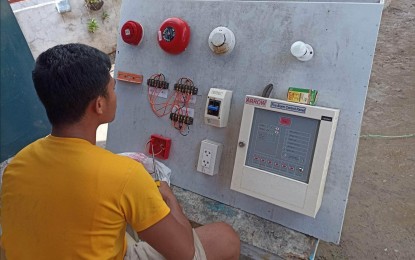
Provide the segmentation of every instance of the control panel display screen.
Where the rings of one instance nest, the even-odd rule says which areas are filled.
[[[320,121],[318,120],[257,108],[255,107],[247,154],[245,165],[289,178],[308,183],[310,175],[311,168]]]

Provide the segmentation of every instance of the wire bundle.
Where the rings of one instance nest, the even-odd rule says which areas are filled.
[[[172,112],[175,113],[180,116],[189,117],[189,106],[192,95],[191,93],[187,93],[181,92],[176,90],[174,93],[175,97],[172,109]],[[184,122],[179,120],[177,121],[172,120],[172,123],[173,127],[179,131],[181,135],[186,136],[189,134],[190,129],[189,125]],[[192,80],[188,78],[180,78],[176,83],[194,87],[194,85]]]
[[[163,89],[161,88],[152,87],[148,84],[148,97],[151,109],[156,116],[161,117],[172,114],[173,113],[177,115],[180,120],[171,120],[173,127],[179,131],[181,135],[186,136],[188,135],[190,130],[189,126],[190,122],[189,107],[190,101],[192,97],[192,93],[189,91],[181,91],[175,90],[172,94],[168,96],[166,101],[162,102],[159,101],[159,95],[162,93]],[[192,80],[188,78],[182,77],[176,82],[179,84],[191,87],[194,87],[194,84]],[[154,74],[149,78],[152,79],[161,81],[165,81],[165,75],[161,74]]]
[[[151,108],[154,114],[159,117],[162,117],[171,113],[171,105],[169,101],[170,101],[171,97],[170,97],[164,102],[157,102],[159,101],[158,96],[162,93],[163,89],[161,88],[152,87],[148,84],[148,97]],[[150,79],[158,80],[161,81],[165,81],[165,77],[164,74],[160,73],[161,74],[155,74],[150,77]]]

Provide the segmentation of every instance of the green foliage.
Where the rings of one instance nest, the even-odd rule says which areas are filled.
[[[105,11],[104,10],[101,16],[101,19],[104,21],[109,18],[109,14]]]
[[[96,11],[102,8],[102,7],[104,3],[104,1],[102,0],[83,0],[85,1],[85,5],[88,9],[92,11]]]
[[[90,4],[96,4],[102,1],[103,0],[85,0],[85,3]]]
[[[99,29],[98,22],[94,19],[90,19],[87,24],[88,31],[91,33],[93,33]]]

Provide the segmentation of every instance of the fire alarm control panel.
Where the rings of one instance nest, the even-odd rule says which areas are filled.
[[[280,100],[247,95],[245,101],[231,185],[231,189],[288,209],[308,216],[315,217],[320,207],[322,199],[332,146],[338,120],[339,110],[330,108],[305,105]]]
[[[221,89],[215,88],[211,88],[208,94],[207,101],[205,109],[205,114],[204,118],[206,124],[211,125],[217,127],[226,127],[228,120],[230,108],[232,95],[232,91],[228,90]]]

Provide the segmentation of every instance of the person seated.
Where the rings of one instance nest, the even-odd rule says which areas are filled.
[[[51,134],[28,145],[15,156],[4,172],[1,199],[2,203],[1,220],[2,231],[1,244],[8,260],[31,259],[127,259],[239,259],[240,241],[232,227],[224,223],[213,223],[193,229],[169,186],[162,181],[159,188],[143,165],[127,157],[117,155],[96,145],[96,132],[99,125],[113,121],[116,113],[117,101],[115,90],[116,82],[110,75],[110,61],[108,55],[92,47],[81,44],[68,44],[52,47],[37,57],[32,76],[36,92],[44,107],[52,127]],[[126,224],[132,225],[142,242],[126,244]]]

